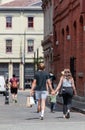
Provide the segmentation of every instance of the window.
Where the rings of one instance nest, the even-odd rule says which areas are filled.
[[[34,40],[28,40],[27,42],[28,44],[27,48],[27,52],[33,52],[34,50]]]
[[[6,19],[6,26],[7,28],[11,28],[12,26],[12,17],[11,16],[7,16]]]
[[[6,40],[6,53],[11,53],[12,51],[12,40]]]
[[[33,28],[34,26],[34,18],[32,17],[28,17],[28,28]]]

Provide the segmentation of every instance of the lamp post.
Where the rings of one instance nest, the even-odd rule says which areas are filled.
[[[34,76],[35,74],[35,70],[38,70],[38,66],[39,58],[39,49],[37,49],[35,53],[34,51]],[[36,55],[36,53],[37,53],[37,54]]]
[[[25,88],[25,51],[26,39],[26,31],[24,31],[24,44],[23,57],[23,71],[24,69],[23,78],[24,76],[23,80],[24,90]]]
[[[39,49],[37,47],[37,71],[38,69],[38,63],[39,53]]]
[[[34,76],[35,74],[35,51],[34,53]]]

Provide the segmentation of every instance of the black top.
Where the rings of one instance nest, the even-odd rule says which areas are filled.
[[[36,86],[35,90],[37,90],[42,91],[47,90],[46,87],[46,82],[49,78],[49,73],[48,73],[45,71],[40,70],[36,72],[34,78],[35,80],[36,78]]]
[[[52,87],[54,90],[54,80],[56,80],[56,78],[54,74],[50,73],[49,72],[49,77],[51,81]]]

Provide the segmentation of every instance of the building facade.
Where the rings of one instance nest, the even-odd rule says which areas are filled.
[[[44,38],[42,42],[43,49],[44,55],[44,59],[46,67],[46,70],[49,71],[54,71],[52,63],[54,62],[52,62],[53,60],[53,0],[42,0],[42,7],[44,14]]]
[[[14,1],[12,0],[0,0],[0,4],[3,4]]]
[[[33,1],[27,0],[8,0],[8,2],[4,3],[2,3],[6,1],[1,0],[3,1],[0,4],[0,46],[0,75],[8,76],[10,80],[14,72],[19,79],[20,83],[20,88],[24,88],[24,84],[26,80],[33,78],[35,68],[34,64],[36,60],[42,60],[43,58],[43,50],[41,44],[41,42],[43,38],[43,12],[41,6],[41,0],[31,0]]]
[[[54,70],[57,74],[58,80],[60,72],[65,68],[70,68],[71,71],[74,78],[77,90],[78,95],[81,96],[85,96],[85,0],[54,0],[54,10],[53,25],[54,35],[54,39],[53,50],[54,48],[53,55],[53,60]]]

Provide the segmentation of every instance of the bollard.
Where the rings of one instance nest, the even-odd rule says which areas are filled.
[[[5,99],[5,104],[9,104],[9,88],[6,88]]]

